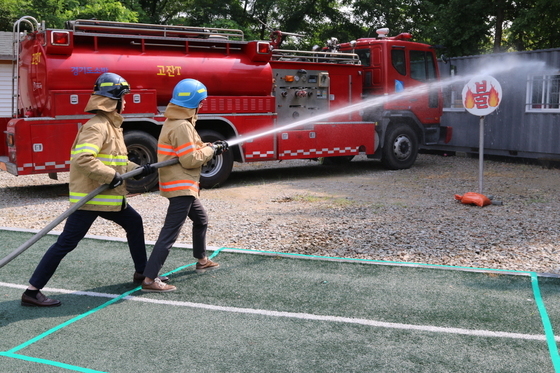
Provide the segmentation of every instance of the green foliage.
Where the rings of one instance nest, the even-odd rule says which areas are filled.
[[[488,0],[475,0],[467,2],[460,0],[435,0],[424,5],[426,11],[432,14],[438,14],[438,21],[433,23],[434,27],[430,29],[426,30],[426,37],[430,40],[444,47],[444,53],[449,56],[475,55],[480,53],[491,45],[490,42],[491,28],[489,23]]]
[[[103,1],[97,0],[95,1],[88,1],[87,4],[80,6],[71,11],[66,11],[63,18],[67,20],[70,19],[89,19],[94,18],[102,20],[107,20],[125,22],[138,22],[138,17],[137,13],[126,8],[123,4],[118,1]]]
[[[16,0],[0,0],[0,31],[12,31],[13,27],[13,24],[20,16],[18,12],[18,8],[27,6],[27,2],[23,0],[20,1]]]
[[[137,12],[130,10],[118,0],[40,0],[26,1],[0,0],[0,9],[2,10],[0,18],[0,30],[11,31],[15,21],[23,16],[32,16],[40,22],[44,20],[47,27],[62,28],[67,20],[98,18],[96,19],[130,22],[134,22],[138,21],[138,16]]]
[[[560,38],[557,33],[560,28],[560,1],[556,0],[529,0],[521,3],[518,15],[512,22],[511,26],[506,33],[507,37],[508,45],[511,49],[520,51],[529,50],[555,48],[560,47]]]
[[[490,52],[539,49],[560,47],[557,31],[560,27],[560,0],[471,0],[467,2],[458,0],[169,0],[0,0],[0,30],[11,31],[13,22],[23,16],[28,15],[45,22],[48,27],[62,27],[65,21],[78,18],[136,22],[241,29],[245,34],[247,40],[257,39],[266,40],[272,30],[278,29],[285,33],[299,34],[305,37],[287,37],[282,46],[309,50],[316,44],[322,47],[328,39],[337,38],[341,43],[362,37],[375,37],[377,28],[388,27],[392,36],[406,31],[413,34],[413,40],[442,46],[447,56],[471,55]]]

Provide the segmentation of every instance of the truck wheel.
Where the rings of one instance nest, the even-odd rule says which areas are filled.
[[[418,154],[418,141],[417,136],[413,129],[409,126],[404,124],[400,124],[391,128],[388,132],[386,136],[384,147],[382,151],[382,164],[388,169],[394,170],[410,168],[414,163]]]
[[[234,157],[233,152],[231,149],[219,155],[213,157],[206,165],[202,167],[201,173],[200,186],[207,189],[212,188],[224,183],[230,175],[233,167]],[[218,132],[210,130],[201,130],[199,134],[203,142],[214,142],[219,140],[223,140],[223,136]]]
[[[149,163],[157,163],[157,139],[145,132],[141,131],[126,131],[124,134],[124,140],[127,147],[129,160],[139,165],[143,165]],[[127,190],[131,193],[141,193],[152,190],[158,183],[158,172],[146,176],[139,180],[132,178],[127,179]]]

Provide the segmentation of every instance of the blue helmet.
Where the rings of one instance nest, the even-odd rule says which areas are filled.
[[[118,75],[113,73],[104,73],[99,76],[95,83],[94,88],[93,94],[98,95],[104,96],[116,100],[120,100],[123,95],[130,93],[130,87],[128,83],[125,79]]]
[[[203,84],[197,80],[193,79],[183,79],[178,83],[173,90],[173,98],[171,99],[171,103],[177,105],[191,109],[196,109],[202,100],[208,97],[208,92]]]
[[[176,105],[187,108],[194,109],[198,108],[199,105],[202,100],[206,99],[208,95],[206,87],[199,81],[194,79],[184,79],[177,84],[174,89],[172,98],[170,102]]]

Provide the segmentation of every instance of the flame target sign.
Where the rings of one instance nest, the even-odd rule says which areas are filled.
[[[502,90],[498,81],[491,76],[479,76],[470,80],[464,87],[462,93],[462,98],[465,109],[474,115],[483,116],[490,114],[497,108],[502,98]]]

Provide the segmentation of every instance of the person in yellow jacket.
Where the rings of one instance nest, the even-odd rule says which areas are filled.
[[[74,249],[85,235],[98,216],[112,221],[125,228],[129,247],[136,271],[133,276],[133,281],[140,282],[144,279],[143,274],[147,261],[142,218],[126,201],[126,190],[122,174],[140,167],[128,159],[121,126],[123,119],[121,115],[125,105],[124,95],[130,93],[130,86],[121,76],[111,73],[103,73],[96,81],[93,92],[84,111],[96,114],[80,128],[71,149],[70,178],[69,187],[71,204],[75,203],[103,184],[109,184],[109,188],[87,202],[68,217],[62,233],[56,242],[47,251],[38,265],[29,281],[30,285],[22,295],[21,305],[45,307],[59,306],[62,302],[47,297],[40,291],[48,282],[65,256]],[[156,172],[155,168],[148,164],[137,178]]]
[[[170,200],[164,224],[150,256],[144,274],[145,278],[142,284],[142,291],[149,292],[167,292],[176,290],[175,286],[166,284],[157,277],[172,247],[179,235],[182,227],[187,217],[193,221],[192,237],[193,247],[193,255],[197,260],[196,270],[206,270],[220,266],[206,257],[206,235],[208,224],[208,216],[199,198],[199,183],[202,166],[212,159],[214,155],[219,155],[229,147],[226,141],[217,141],[212,144],[203,143],[195,128],[199,110],[207,96],[206,87],[199,81],[192,79],[184,79],[174,87],[173,96],[168,105],[164,114],[166,118],[158,140],[158,163],[178,157],[179,163],[159,169],[159,182],[160,194]]]

